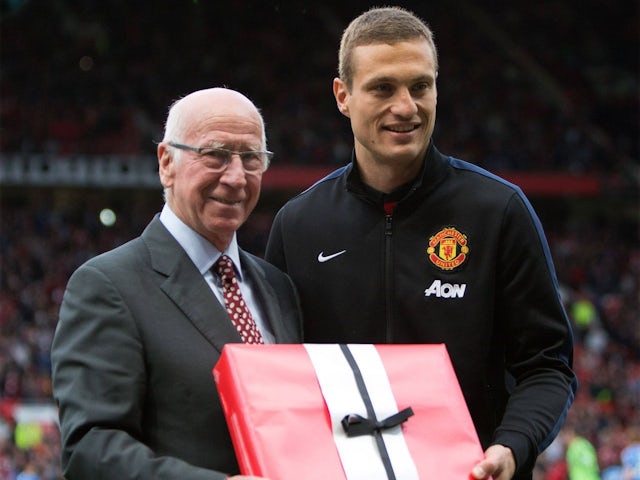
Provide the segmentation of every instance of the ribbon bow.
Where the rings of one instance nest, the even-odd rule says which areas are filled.
[[[342,426],[348,437],[353,437],[365,435],[370,435],[380,431],[394,427],[403,423],[410,417],[414,415],[413,408],[409,407],[380,421],[369,419],[357,414],[351,414],[344,417],[341,421]]]

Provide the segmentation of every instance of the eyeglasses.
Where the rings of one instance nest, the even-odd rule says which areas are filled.
[[[234,155],[238,155],[241,159],[244,171],[249,174],[257,174],[266,171],[274,152],[266,151],[247,151],[239,152],[217,147],[196,147],[173,142],[168,142],[170,146],[183,150],[192,151],[207,159],[207,166],[212,170],[216,172],[221,172],[225,170]]]

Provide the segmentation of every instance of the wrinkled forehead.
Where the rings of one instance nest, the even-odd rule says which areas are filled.
[[[189,140],[193,139],[194,142],[210,141],[214,140],[227,143],[235,143],[257,145],[261,145],[262,141],[262,124],[259,116],[256,111],[248,110],[243,112],[239,111],[215,111],[209,110],[203,112],[193,121],[189,122],[185,132]]]
[[[255,134],[259,136],[262,130],[262,123],[257,115],[240,114],[234,112],[224,113],[209,111],[202,114],[194,121],[190,122],[189,130],[195,133],[200,133],[210,131],[219,131],[238,134]]]

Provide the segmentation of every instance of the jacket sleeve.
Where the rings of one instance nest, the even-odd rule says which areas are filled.
[[[196,467],[177,458],[157,455],[143,443],[142,413],[146,387],[145,360],[139,333],[127,307],[114,284],[99,270],[90,266],[83,266],[72,275],[66,290],[52,347],[52,373],[54,396],[59,407],[60,425],[62,437],[62,458],[64,474],[69,480],[110,478],[148,480],[167,480],[172,479],[207,480],[226,479],[225,474]]]
[[[497,327],[503,331],[506,348],[505,355],[507,370],[513,381],[513,388],[501,423],[496,431],[493,443],[507,445],[514,453],[518,472],[531,471],[537,457],[551,442],[559,432],[574,398],[577,382],[572,366],[573,337],[569,321],[560,298],[558,284],[548,245],[540,222],[528,201],[521,192],[515,192],[506,208],[501,233],[497,309]]]

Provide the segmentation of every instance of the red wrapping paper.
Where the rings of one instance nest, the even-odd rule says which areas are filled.
[[[330,417],[311,361],[303,345],[261,345],[227,344],[213,372],[242,474],[261,476],[276,480],[335,480],[346,479],[333,438]],[[382,360],[399,410],[411,407],[415,413],[401,427],[420,479],[468,479],[471,469],[484,455],[447,352],[445,345],[375,345]]]

